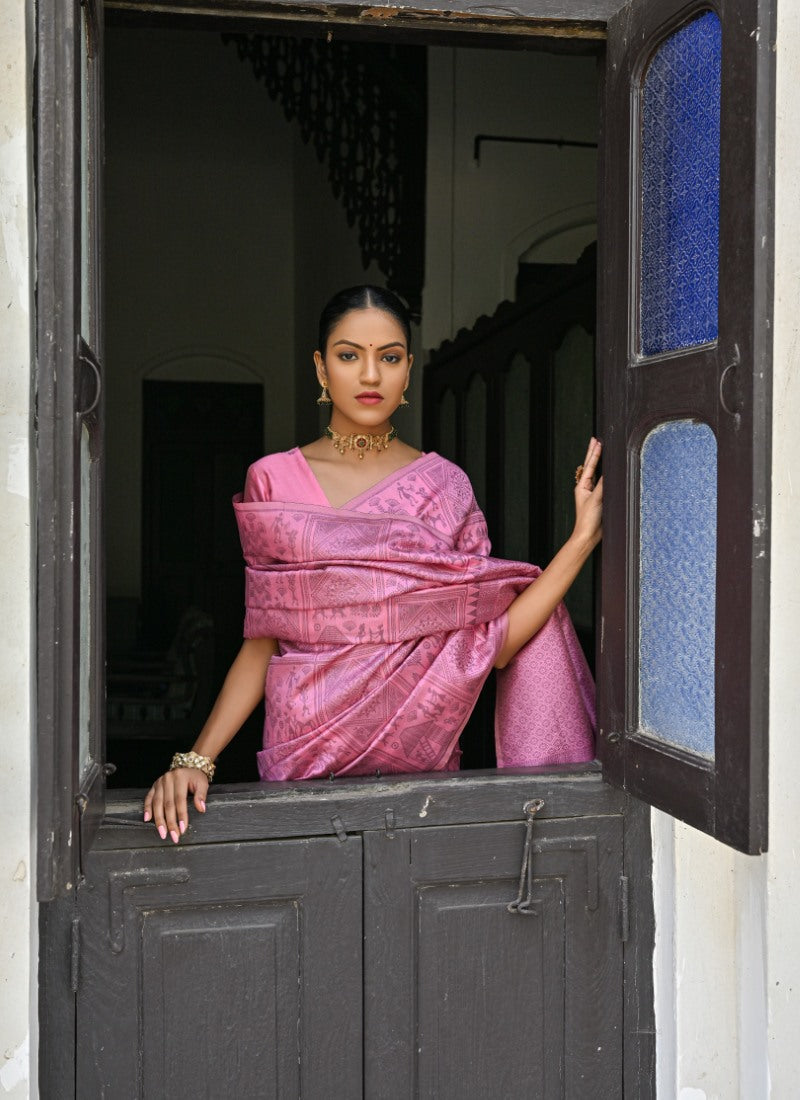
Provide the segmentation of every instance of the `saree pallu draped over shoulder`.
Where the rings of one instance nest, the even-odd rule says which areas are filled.
[[[298,449],[269,457],[250,469],[245,495],[233,499],[246,565],[245,637],[273,637],[279,646],[267,670],[264,746],[257,759],[262,780],[458,769],[458,738],[505,641],[508,604],[541,573],[535,566],[490,557],[485,523],[464,472],[436,454],[424,455],[338,510],[324,503],[320,487],[309,485],[310,470]],[[567,611],[561,604],[541,630],[498,675],[495,733],[500,768],[586,761],[594,757],[594,685]],[[253,499],[260,478],[272,499]]]

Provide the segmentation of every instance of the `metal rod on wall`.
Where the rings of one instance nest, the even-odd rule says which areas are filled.
[[[497,143],[527,144],[548,146],[595,149],[599,148],[597,142],[580,141],[565,139],[539,138],[484,134],[477,134],[474,139],[473,156],[476,163],[480,163],[480,153],[481,145],[488,142]]]

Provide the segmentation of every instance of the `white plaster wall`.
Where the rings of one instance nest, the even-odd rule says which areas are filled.
[[[479,165],[473,157],[474,136],[479,133],[596,141],[598,125],[597,66],[595,58],[558,55],[535,51],[477,50],[466,48],[430,48],[429,53],[429,121],[426,212],[426,267],[422,333],[423,346],[429,350],[495,309],[502,300],[513,296],[517,259],[565,225],[584,225],[595,218],[596,150],[503,144],[483,144]],[[562,256],[554,244],[547,255],[537,250],[537,259],[574,261],[574,254]]]
[[[664,1100],[766,1100],[766,1091],[741,1091],[743,1051],[752,1054],[752,1039],[741,1025],[745,982],[753,977],[748,968],[752,932],[745,908],[748,880],[763,862],[757,857],[745,857],[664,814],[653,812],[654,890],[656,913],[656,949],[655,968],[657,1035],[657,1095]],[[746,1022],[760,1034],[763,1049],[764,1021],[763,997],[759,1005],[754,1004]]]
[[[0,987],[0,1096],[25,1097],[31,1095],[30,1060],[36,1048],[36,998],[32,994],[36,962],[36,927],[32,883],[31,766],[31,525],[29,460],[29,396],[31,383],[29,181],[30,145],[30,57],[26,48],[26,0],[5,0],[0,11],[0,281],[0,602],[4,627],[0,640],[0,731],[2,735],[2,766],[0,770]]]
[[[800,758],[798,728],[800,717],[800,677],[798,673],[798,629],[800,625],[800,472],[797,443],[800,432],[800,122],[797,107],[800,90],[800,6],[787,2],[778,4],[775,309],[773,429],[772,574],[770,686],[770,849],[767,863],[765,904],[767,965],[765,977],[769,1012],[767,1043],[772,1098],[788,1100],[800,1094],[800,867],[798,863],[800,830]]]
[[[653,814],[654,861],[657,934],[655,967],[658,1040],[658,1095],[665,1100],[792,1100],[800,1094],[800,877],[797,839],[800,829],[800,757],[797,734],[800,697],[797,636],[800,619],[800,572],[797,568],[800,539],[798,436],[800,413],[800,127],[796,106],[800,85],[800,8],[788,4],[778,4],[775,269],[770,677],[769,852],[763,857],[743,857],[658,813]]]

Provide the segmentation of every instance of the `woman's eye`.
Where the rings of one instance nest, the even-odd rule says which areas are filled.
[[[396,363],[400,361],[400,356],[394,353],[388,353],[382,358],[388,363],[392,364]]]
[[[351,362],[357,358],[356,354],[353,352],[340,352],[340,358],[344,361]]]

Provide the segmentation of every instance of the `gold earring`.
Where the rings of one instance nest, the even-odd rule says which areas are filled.
[[[399,403],[399,407],[409,407],[411,403],[407,401],[404,392]]]
[[[317,399],[317,404],[320,405],[331,404],[332,402],[327,390],[327,385],[323,383],[322,388],[320,395]]]

